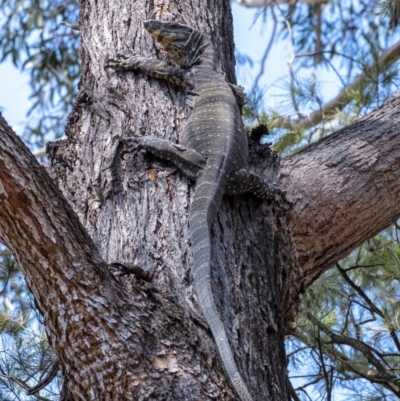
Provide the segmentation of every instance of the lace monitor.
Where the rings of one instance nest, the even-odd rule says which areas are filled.
[[[127,55],[118,54],[117,58],[107,60],[104,68],[112,68],[118,71],[134,70],[185,88],[190,112],[184,131],[183,146],[151,136],[138,136],[128,140],[159,157],[173,162],[187,176],[197,181],[189,218],[189,226],[193,260],[191,268],[194,280],[194,287],[207,322],[212,332],[225,369],[241,401],[252,401],[252,397],[236,366],[226,333],[212,294],[210,276],[211,246],[211,226],[220,206],[224,194],[234,194],[249,191],[259,197],[268,199],[283,193],[273,185],[265,182],[262,178],[247,170],[248,149],[247,136],[242,121],[238,104],[244,97],[241,89],[228,83],[218,63],[214,49],[210,39],[205,33],[186,25],[156,20],[146,20],[144,24],[145,29],[162,45],[167,53],[180,67],[173,67],[159,60],[146,58],[132,52]]]

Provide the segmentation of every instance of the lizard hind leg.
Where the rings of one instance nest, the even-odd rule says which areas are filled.
[[[224,192],[228,195],[234,195],[239,194],[245,192],[251,192],[256,196],[263,199],[271,200],[278,196],[285,198],[285,193],[274,185],[266,182],[261,177],[256,174],[251,172],[246,169],[243,169],[232,172],[230,175]]]
[[[185,147],[185,146],[152,136],[137,136],[121,140],[124,143],[134,143],[134,146],[130,147],[121,153],[124,154],[131,152],[139,148],[143,149],[162,159],[173,163],[187,176],[191,179],[196,179],[206,164],[206,159],[194,149]]]

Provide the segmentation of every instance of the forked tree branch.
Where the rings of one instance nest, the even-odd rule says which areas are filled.
[[[298,253],[300,264],[304,270],[304,283],[306,288],[323,272],[328,269],[358,246],[381,231],[395,221],[400,215],[400,148],[400,94],[396,94],[378,109],[349,126],[344,128],[297,154],[282,161],[282,170],[281,185],[287,191],[288,197],[295,204],[290,216],[293,236]]]
[[[159,381],[179,380],[185,389],[185,375],[177,376],[175,368],[156,377],[151,375],[155,363],[165,366],[178,366],[181,371],[189,371],[193,362],[201,373],[193,379],[191,386],[203,389],[204,378],[221,374],[215,370],[211,372],[196,355],[197,350],[186,347],[194,338],[190,328],[176,332],[176,320],[187,321],[186,311],[169,299],[147,298],[146,293],[140,290],[125,298],[125,288],[111,276],[104,262],[73,211],[45,171],[0,116],[0,235],[15,255],[44,316],[50,339],[68,379],[71,390],[77,394],[95,393],[94,399],[105,398],[127,400],[133,397],[134,378],[146,377],[149,387],[163,388]],[[400,96],[399,93],[368,116],[283,161],[281,184],[294,204],[291,214],[292,232],[303,269],[305,286],[360,244],[394,222],[400,213]],[[156,333],[162,333],[169,339],[161,350],[152,346]],[[176,353],[168,353],[172,342]],[[152,335],[149,339],[147,327],[151,327]],[[81,359],[82,351],[86,358],[85,365]],[[115,394],[115,388],[121,389],[121,394]]]

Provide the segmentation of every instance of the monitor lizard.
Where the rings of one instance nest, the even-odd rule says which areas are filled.
[[[189,220],[189,228],[193,260],[191,268],[196,292],[203,312],[214,338],[226,372],[241,401],[253,401],[252,397],[237,368],[222,320],[216,307],[211,288],[210,268],[211,254],[211,227],[220,206],[224,194],[232,195],[248,191],[261,198],[270,199],[283,194],[279,189],[247,169],[248,155],[247,135],[243,125],[239,105],[243,103],[244,95],[240,87],[229,84],[219,64],[210,38],[204,33],[192,27],[180,23],[155,20],[148,20],[143,23],[145,28],[160,44],[179,67],[171,66],[157,59],[146,58],[132,51],[126,55],[120,54],[114,59],[108,59],[104,66],[119,71],[134,70],[158,79],[162,79],[185,89],[190,111],[183,134],[183,144],[177,144],[152,136],[138,136],[124,140],[135,144],[134,148],[142,148],[163,159],[171,161],[188,177],[196,180],[195,192],[191,206]]]

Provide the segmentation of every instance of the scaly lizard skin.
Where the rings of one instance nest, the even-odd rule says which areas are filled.
[[[246,169],[248,156],[247,134],[244,129],[237,100],[243,99],[243,94],[239,88],[229,84],[216,60],[215,52],[210,39],[207,35],[191,27],[173,22],[166,22],[155,20],[144,21],[145,29],[161,44],[172,59],[183,68],[170,66],[156,59],[145,58],[133,52],[129,55],[118,55],[118,59],[109,59],[104,67],[119,70],[135,70],[186,88],[188,104],[191,110],[184,132],[184,147],[152,136],[139,136],[127,140],[163,159],[170,160],[185,174],[196,181],[196,187],[189,218],[190,235],[193,258],[192,272],[194,277],[194,287],[207,322],[212,332],[224,366],[231,381],[241,401],[252,401],[252,397],[236,366],[226,333],[214,300],[211,288],[210,272],[211,250],[211,227],[222,200],[223,194],[236,194],[241,192],[250,191],[258,197],[269,199],[282,193],[274,186],[265,182],[259,177]]]

